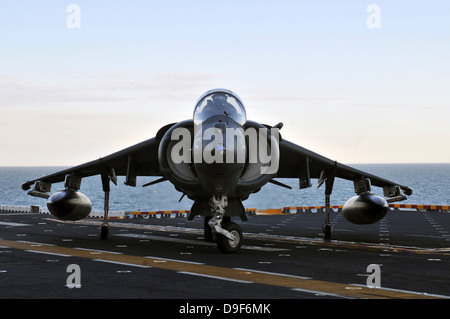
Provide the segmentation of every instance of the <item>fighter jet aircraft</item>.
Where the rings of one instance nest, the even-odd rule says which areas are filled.
[[[82,178],[95,175],[100,175],[105,196],[104,203],[104,220],[100,232],[100,239],[107,239],[109,232],[108,218],[110,181],[117,185],[117,176],[125,176],[125,185],[136,186],[136,176],[158,176],[159,178],[142,186],[147,186],[166,181],[171,182],[178,191],[192,200],[193,205],[187,219],[191,220],[197,215],[204,216],[205,241],[216,241],[220,252],[229,253],[238,251],[243,239],[241,227],[230,219],[238,215],[243,222],[247,220],[243,203],[251,194],[259,191],[265,184],[270,183],[289,188],[274,178],[298,178],[300,189],[311,187],[311,179],[318,179],[318,187],[325,183],[325,202],[326,210],[323,232],[325,241],[331,237],[330,211],[330,198],[335,177],[353,181],[356,195],[347,201],[343,208],[343,214],[350,222],[358,224],[369,224],[377,222],[385,216],[389,208],[387,203],[406,199],[406,195],[412,195],[412,190],[408,187],[334,161],[285,140],[279,133],[282,123],[272,126],[248,120],[242,100],[232,91],[224,89],[214,89],[203,94],[196,103],[192,119],[170,124],[160,128],[155,137],[105,157],[26,182],[21,186],[30,195],[46,198],[49,211],[56,217],[63,220],[79,220],[88,216],[92,207],[90,200],[79,191]],[[65,189],[50,195],[51,185],[63,181]],[[383,188],[385,198],[371,193],[371,185]]]

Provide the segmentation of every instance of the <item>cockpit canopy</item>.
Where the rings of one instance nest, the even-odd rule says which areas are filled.
[[[226,116],[234,120],[238,125],[244,125],[246,121],[246,114],[245,109],[241,100],[236,94],[231,91],[223,89],[214,89],[216,90],[211,90],[202,95],[199,99],[194,110],[193,120],[196,125],[200,124],[213,116],[219,115]]]

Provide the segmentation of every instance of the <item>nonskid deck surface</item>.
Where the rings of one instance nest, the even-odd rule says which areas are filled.
[[[434,298],[450,296],[450,275],[449,271],[450,251],[450,226],[448,213],[435,212],[390,211],[382,221],[373,225],[360,226],[351,224],[344,219],[341,213],[332,213],[333,235],[330,241],[323,241],[321,228],[324,218],[323,213],[286,214],[270,216],[251,215],[248,222],[240,222],[244,235],[243,247],[237,254],[221,254],[215,244],[203,241],[203,221],[200,217],[188,222],[185,218],[164,218],[111,220],[111,237],[107,240],[99,240],[100,219],[94,218],[73,222],[59,221],[50,215],[7,212],[0,212],[0,298],[132,298],[209,299],[224,298],[241,299],[358,298]],[[367,284],[375,283],[373,273],[369,265],[378,265],[381,288],[369,288]],[[80,272],[72,275],[69,265],[77,265]],[[70,284],[79,284],[79,288],[70,288]]]

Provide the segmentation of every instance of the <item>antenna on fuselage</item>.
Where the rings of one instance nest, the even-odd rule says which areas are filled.
[[[226,116],[226,123],[228,126],[228,119],[230,114],[228,114],[225,110],[224,113]]]

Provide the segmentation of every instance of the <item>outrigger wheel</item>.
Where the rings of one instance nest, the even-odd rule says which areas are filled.
[[[330,240],[331,238],[332,227],[331,224],[324,224],[322,228],[325,241],[326,240]]]
[[[222,224],[222,228],[223,228],[229,232],[234,236],[234,240],[230,239],[225,236],[221,234],[217,234],[217,245],[219,250],[223,253],[234,253],[240,250],[243,236],[242,235],[242,231],[239,225],[233,222],[229,221],[225,222],[225,220]]]
[[[102,225],[100,231],[100,238],[101,240],[105,240],[108,239],[109,233],[109,225]]]

